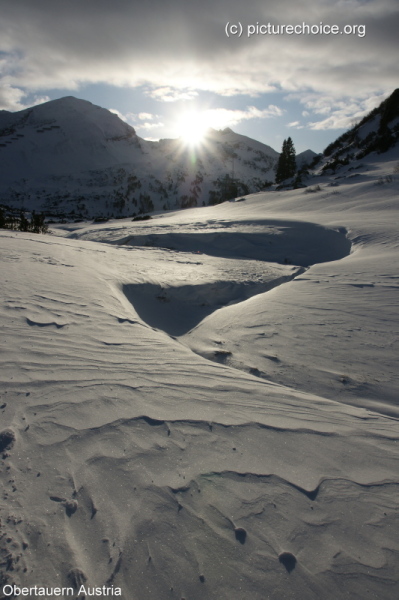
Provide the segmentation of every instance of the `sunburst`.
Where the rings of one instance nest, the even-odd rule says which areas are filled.
[[[184,145],[192,147],[198,147],[203,143],[206,133],[210,126],[210,125],[205,113],[198,111],[189,111],[184,113],[179,117],[176,128],[178,136],[182,141]]]

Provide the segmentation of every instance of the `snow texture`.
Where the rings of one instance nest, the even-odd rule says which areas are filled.
[[[381,157],[373,155],[356,171],[341,171],[340,179],[318,178],[319,191],[270,192],[251,195],[244,201],[155,215],[151,221],[61,225],[45,236],[1,230],[0,235],[2,273],[1,334],[1,479],[3,491],[0,503],[2,584],[61,586],[77,584],[120,586],[124,600],[221,600],[334,600],[338,598],[398,600],[399,409],[398,404],[398,175],[392,175],[399,156],[393,151]]]

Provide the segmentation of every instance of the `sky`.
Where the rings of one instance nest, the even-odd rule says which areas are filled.
[[[0,110],[17,111],[45,101],[72,95],[113,111],[134,127],[140,137],[154,140],[179,137],[192,125],[222,129],[229,127],[238,133],[254,138],[280,151],[283,140],[291,135],[298,153],[309,148],[319,153],[341,133],[351,127],[398,87],[399,0],[246,0],[153,0],[149,2],[132,0],[0,0]]]

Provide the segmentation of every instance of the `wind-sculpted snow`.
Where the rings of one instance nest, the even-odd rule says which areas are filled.
[[[296,269],[288,274],[264,282],[242,281],[217,281],[204,283],[196,285],[191,284],[183,285],[167,285],[163,286],[151,283],[129,284],[123,286],[123,291],[143,321],[154,327],[174,336],[179,336],[185,334],[199,324],[205,317],[224,306],[235,304],[257,294],[263,293],[290,280],[303,270]]]
[[[308,223],[276,221],[264,223],[258,221],[257,232],[244,231],[249,224],[240,223],[240,231],[229,232],[232,226],[225,225],[225,229],[211,233],[172,232],[168,233],[129,236],[123,243],[130,245],[168,248],[177,251],[192,252],[220,257],[228,257],[231,263],[234,259],[253,259],[248,263],[252,266],[254,260],[287,264],[295,264],[288,273],[266,281],[259,281],[258,273],[251,281],[250,268],[245,281],[236,281],[233,277],[224,281],[218,280],[204,283],[176,285],[171,282],[164,287],[150,283],[125,285],[122,289],[142,319],[151,325],[177,336],[188,332],[207,316],[223,306],[234,304],[270,290],[292,279],[301,273],[313,262],[323,262],[341,258],[349,253],[352,244],[345,236],[345,230],[336,231]],[[263,268],[256,265],[259,272]]]
[[[177,231],[130,235],[123,243],[136,246],[145,246],[171,248],[177,250],[209,254],[214,256],[232,258],[244,258],[286,264],[291,264],[307,267],[315,263],[341,259],[350,252],[351,243],[345,235],[345,230],[336,231],[310,223],[277,221],[258,222],[255,228],[245,223],[240,224],[239,230],[234,231],[234,224],[225,224],[223,229],[213,232],[183,232]]]
[[[183,335],[196,326],[208,315],[224,306],[235,304],[287,282],[302,273],[310,264],[340,259],[349,254],[351,246],[344,228],[332,229],[306,222],[277,220],[263,221],[259,218],[254,225],[244,221],[238,222],[208,223],[208,228],[200,223],[173,226],[161,221],[152,225],[97,228],[85,228],[69,236],[129,246],[159,248],[167,252],[168,257],[179,265],[181,283],[176,284],[176,275],[174,271],[171,279],[163,278],[163,283],[131,283],[123,286],[123,291],[143,321],[174,336]],[[184,275],[184,270],[180,265],[195,265],[196,269]],[[219,266],[214,273],[209,271],[210,264]],[[211,261],[209,257],[216,257],[226,260]]]
[[[72,234],[76,239],[11,232],[0,233],[0,254],[3,268],[0,322],[3,343],[0,358],[1,525],[0,584],[63,586],[80,585],[121,587],[123,600],[221,600],[275,600],[398,599],[398,420],[395,415],[398,383],[394,362],[397,345],[397,237],[393,190],[380,191],[375,210],[371,210],[371,190],[353,185],[341,189],[341,210],[333,213],[329,201],[292,194],[249,199],[245,202],[155,218],[151,224],[122,223],[80,227]],[[298,218],[297,239],[306,234],[302,253],[308,265],[283,264],[289,243],[281,210],[291,206],[290,225]],[[121,241],[137,236],[182,234],[180,248],[125,245]],[[233,254],[257,247],[261,232],[276,248],[265,261]],[[201,230],[211,242],[209,254],[196,252],[194,235]],[[325,256],[322,238],[338,241],[328,262],[313,260]],[[228,247],[217,243],[227,229],[237,244],[226,257]],[[147,304],[153,323],[139,313]],[[167,327],[184,323],[183,334]],[[321,232],[315,247],[311,233]]]
[[[183,223],[170,224],[169,219],[161,218],[155,224],[114,226],[99,229],[95,227],[78,228],[78,233],[69,236],[75,238],[142,247],[163,248],[186,253],[191,252],[225,258],[249,259],[308,267],[312,264],[342,259],[350,253],[351,242],[347,237],[345,227],[330,228],[307,222],[278,219],[248,221],[241,219],[237,222],[225,219],[221,222]]]

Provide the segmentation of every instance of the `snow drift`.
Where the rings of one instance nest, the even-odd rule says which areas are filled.
[[[397,176],[392,175],[398,158],[394,151],[383,159],[375,157],[353,171],[343,172],[333,188],[329,178],[319,179],[320,191],[309,195],[300,190],[248,197],[246,201],[158,216],[150,222],[66,226],[47,236],[5,231],[0,233],[2,268],[1,432],[1,584],[120,588],[125,600],[194,599],[335,599],[339,597],[394,600],[398,597],[398,463],[397,289]]]

